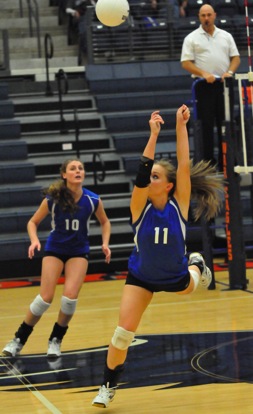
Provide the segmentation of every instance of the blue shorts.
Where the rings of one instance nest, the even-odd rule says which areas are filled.
[[[45,251],[44,253],[44,257],[51,256],[58,258],[60,260],[65,264],[69,259],[76,258],[83,258],[87,260],[88,262],[89,258],[89,255],[87,253],[85,254],[71,255],[67,255],[58,253],[51,251]]]
[[[188,272],[180,281],[175,283],[155,284],[150,283],[142,281],[134,276],[129,272],[127,276],[125,284],[128,284],[141,287],[153,293],[155,292],[159,292],[163,291],[168,292],[178,292],[183,291],[189,286],[190,280],[190,273]]]

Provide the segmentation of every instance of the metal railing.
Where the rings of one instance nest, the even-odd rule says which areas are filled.
[[[172,35],[172,28],[173,20],[171,7],[167,5],[166,12],[160,17],[155,19],[151,22],[144,19],[136,20],[131,14],[126,22],[116,27],[108,27],[103,25],[96,19],[94,7],[87,7],[87,57],[89,63],[101,63],[105,61],[125,62],[133,60],[152,59],[158,60],[161,56],[164,58],[172,58],[174,51],[174,43]]]
[[[54,94],[53,93],[50,82],[49,71],[49,60],[53,57],[54,51],[53,42],[50,34],[47,33],[45,36],[44,41],[45,56],[46,76],[46,96],[51,96]]]
[[[61,126],[60,131],[61,134],[67,134],[68,132],[68,130],[66,126],[66,122],[63,113],[63,105],[62,96],[68,93],[68,80],[67,75],[64,71],[63,69],[59,69],[57,76],[58,90],[59,103],[60,117]],[[75,116],[75,121],[76,119],[76,114]],[[63,82],[63,86],[62,88],[62,84]]]
[[[34,33],[36,33],[37,42],[37,46],[38,58],[42,57],[41,56],[41,47],[40,26],[40,20],[39,7],[37,1],[38,0],[26,0],[28,9],[29,30],[29,33],[30,37],[34,37]],[[19,3],[20,17],[24,17],[24,11],[23,0],[19,0]]]
[[[97,152],[94,152],[93,157],[94,173],[93,171],[94,177],[94,183],[96,187],[98,183],[98,181],[103,182],[105,178],[106,174],[106,169],[104,161],[101,153]],[[96,168],[97,164],[98,163],[101,168],[101,169],[100,173],[99,170],[100,169]]]
[[[9,47],[9,39],[8,30],[4,29],[5,30],[1,30],[2,44],[2,57],[0,54],[0,73],[9,74],[10,70],[10,66]]]

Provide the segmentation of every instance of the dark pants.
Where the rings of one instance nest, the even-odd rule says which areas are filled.
[[[203,151],[203,159],[207,160],[211,160],[213,164],[218,164],[219,169],[222,170],[222,124],[225,118],[224,97],[224,82],[217,81],[211,84],[204,81],[196,84],[197,116],[202,122],[202,131],[203,141],[202,145]],[[215,159],[214,154],[214,148],[215,144],[214,135],[214,128],[215,124],[217,129],[218,147],[218,159]],[[233,88],[230,88],[230,108],[233,108]]]

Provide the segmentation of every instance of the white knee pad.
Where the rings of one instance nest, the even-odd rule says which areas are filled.
[[[116,328],[113,336],[111,341],[113,346],[118,349],[121,350],[125,350],[129,347],[132,342],[134,338],[135,334],[134,332],[128,331],[123,328],[119,326],[116,327],[118,328]]]
[[[197,272],[197,271],[190,269],[189,268],[189,273],[190,273],[192,280],[193,278],[194,283],[194,287],[192,292],[194,292],[196,289],[199,283],[200,276],[199,275]]]
[[[70,299],[67,297],[66,296],[62,296],[61,301],[61,310],[64,314],[69,315],[73,315],[76,309],[77,303],[77,299]]]
[[[33,302],[30,305],[30,309],[33,315],[38,316],[40,316],[49,308],[50,304],[50,303],[45,302],[42,298],[40,294],[38,295],[37,295]]]

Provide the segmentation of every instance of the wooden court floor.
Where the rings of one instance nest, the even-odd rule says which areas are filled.
[[[134,345],[130,348],[125,372],[122,377],[122,384],[117,391],[115,399],[106,410],[90,406],[101,380],[107,346],[117,323],[119,303],[124,280],[85,282],[79,298],[78,307],[62,346],[62,357],[49,365],[46,355],[48,337],[57,315],[62,289],[61,285],[57,286],[55,300],[36,327],[24,348],[19,358],[0,358],[0,405],[2,414],[58,413],[67,414],[71,413],[96,414],[107,412],[115,414],[149,414],[153,413],[194,414],[198,412],[209,414],[244,414],[253,413],[253,311],[253,270],[247,270],[248,286],[247,290],[229,290],[228,277],[227,272],[216,272],[216,290],[206,290],[199,288],[194,294],[187,296],[180,296],[170,293],[159,293],[155,295],[139,327]],[[38,292],[38,286],[20,288],[0,289],[0,315],[1,349],[13,336],[22,320],[31,301]]]

